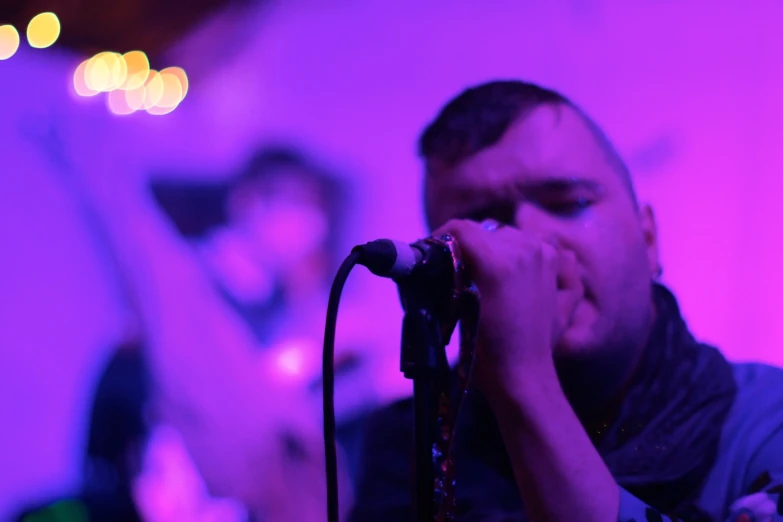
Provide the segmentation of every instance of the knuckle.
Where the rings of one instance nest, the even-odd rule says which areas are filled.
[[[536,241],[528,241],[520,247],[519,256],[519,260],[524,264],[531,267],[538,267],[546,265],[550,263],[552,259],[556,259],[556,254],[546,244]]]
[[[451,219],[432,233],[433,237],[440,237],[444,235],[449,235],[458,238],[464,235],[466,228],[466,224],[464,220],[455,219]]]

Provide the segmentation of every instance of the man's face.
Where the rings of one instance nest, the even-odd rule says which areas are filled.
[[[500,142],[480,152],[452,168],[442,169],[430,164],[426,188],[426,203],[430,227],[436,228],[451,219],[494,219],[505,225],[517,227],[575,252],[586,294],[579,304],[557,350],[558,355],[576,354],[599,349],[614,349],[643,343],[648,335],[652,312],[651,287],[652,274],[658,267],[655,225],[649,208],[638,209],[617,167],[577,111],[567,106],[544,105],[510,127]]]

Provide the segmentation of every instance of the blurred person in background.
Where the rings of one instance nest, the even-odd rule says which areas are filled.
[[[320,358],[327,297],[350,207],[350,192],[339,178],[292,148],[270,147],[256,153],[239,175],[222,184],[156,178],[150,183],[149,202],[167,218],[156,232],[138,227],[123,236],[123,249],[149,253],[156,261],[137,261],[140,315],[146,323],[139,330],[143,346],[125,345],[110,362],[96,396],[92,424],[91,447],[114,447],[111,459],[92,452],[88,459],[88,491],[105,491],[105,469],[112,469],[120,499],[130,494],[145,520],[205,519],[238,520],[253,517],[269,520],[320,520],[325,514],[321,427]],[[368,361],[374,337],[364,310],[348,299],[341,311],[342,324],[337,357],[337,404],[338,438],[348,455],[347,471],[356,470],[364,414],[378,403]],[[116,426],[135,426],[143,419],[143,444],[136,437],[117,432]],[[295,483],[309,489],[305,499],[293,494]],[[172,403],[159,393],[170,388],[180,398]],[[143,402],[124,408],[136,393],[147,397]],[[159,273],[157,284],[141,273],[149,269]],[[149,239],[160,234],[167,238],[153,247]],[[125,442],[112,446],[100,434]],[[184,275],[192,282],[172,287]],[[349,472],[340,481],[350,491]],[[252,387],[238,396],[239,383]],[[189,309],[199,314],[182,322]]]
[[[183,240],[175,220],[168,222],[148,191],[149,163],[139,132],[154,136],[162,127],[112,119],[102,103],[90,107],[84,99],[75,104],[65,88],[80,58],[66,53],[50,53],[36,57],[20,52],[8,68],[19,81],[3,85],[14,110],[0,128],[21,190],[7,191],[9,208],[39,208],[40,185],[33,192],[22,182],[52,174],[48,182],[67,192],[70,205],[87,215],[93,229],[106,228],[91,239],[116,260],[131,312],[104,329],[115,334],[101,336],[101,355],[113,351],[96,388],[92,386],[95,354],[76,371],[62,371],[60,338],[46,346],[36,343],[43,360],[69,381],[60,391],[48,388],[39,371],[31,379],[43,394],[78,394],[68,405],[92,415],[90,430],[83,430],[81,417],[68,415],[72,428],[88,435],[83,493],[79,502],[55,502],[37,512],[56,516],[62,506],[95,510],[113,521],[138,516],[148,520],[191,520],[218,512],[227,520],[247,518],[270,520],[320,520],[326,513],[320,402],[320,355],[326,298],[333,268],[334,188],[306,174],[313,166],[302,164],[298,152],[261,153],[236,187],[226,188],[221,208],[225,220]],[[365,311],[347,301],[341,309],[341,323],[337,406],[343,441],[353,455],[362,411],[376,400],[373,385],[355,351],[367,353],[375,339]],[[187,37],[176,53],[185,57],[215,34],[232,34],[237,27],[255,27],[235,10],[218,17]],[[226,58],[238,41],[222,37],[220,45],[209,50]],[[90,310],[77,294],[68,303],[67,312]],[[41,497],[53,498],[64,489],[67,497],[78,487],[48,489]],[[273,198],[259,197],[254,183],[277,195]],[[56,239],[35,227],[35,239]],[[140,154],[127,155],[126,144],[136,145]],[[61,310],[46,311],[48,317],[61,317]],[[197,90],[199,78],[193,76],[190,90]],[[31,222],[56,213],[31,216]],[[269,243],[265,249],[254,242],[260,239]],[[268,227],[280,218],[284,227]],[[288,174],[266,176],[272,170]],[[212,67],[201,74],[216,74]]]
[[[54,499],[22,512],[20,520],[83,516],[93,520],[243,520],[321,520],[326,514],[322,435],[320,417],[320,354],[328,276],[333,264],[331,238],[339,228],[329,207],[339,200],[330,181],[311,174],[319,169],[303,164],[295,151],[261,153],[243,175],[222,190],[227,199],[219,203],[226,219],[187,245],[150,195],[141,166],[124,159],[112,127],[99,112],[71,105],[64,88],[52,103],[17,104],[21,121],[12,116],[0,129],[16,175],[9,187],[6,210],[31,199],[21,183],[41,179],[58,187],[99,245],[111,252],[100,259],[116,266],[131,311],[117,343],[96,387],[69,385],[55,394],[85,391],[83,408],[91,417],[87,434],[83,487],[54,488],[36,497]],[[13,98],[59,83],[68,74],[70,58],[42,60],[46,81],[29,64],[14,68],[22,79],[8,95]],[[370,383],[366,375],[343,387],[341,419],[351,437],[358,431],[349,426],[373,398],[357,386]],[[43,357],[36,370],[61,359],[60,345],[36,343]],[[65,373],[60,363],[54,373],[88,383],[83,371]],[[345,377],[357,368],[355,357],[345,356],[342,367]],[[74,430],[83,430],[79,417],[67,417]],[[37,185],[38,197],[46,196],[45,185]],[[21,250],[17,247],[6,260],[13,262]],[[75,296],[69,311],[82,309]],[[369,337],[345,342],[366,345]],[[259,188],[275,196],[258,198]],[[258,247],[258,240],[270,242],[267,250]],[[361,330],[367,322],[349,322]],[[282,220],[283,228],[268,227]],[[42,409],[52,412],[49,401]]]
[[[322,314],[323,294],[339,264],[340,247],[344,242],[344,227],[350,213],[350,185],[322,167],[306,160],[303,154],[291,147],[275,146],[259,150],[240,173],[227,182],[197,182],[179,177],[158,175],[149,183],[154,199],[185,241],[190,244],[198,261],[219,292],[251,329],[260,347],[269,348],[305,327],[310,329],[316,317]]]
[[[161,177],[154,179],[150,185],[155,201],[171,221],[179,234],[190,246],[203,270],[223,299],[252,332],[256,345],[284,376],[312,392],[312,405],[320,417],[321,355],[326,306],[332,279],[344,256],[347,226],[353,217],[352,188],[348,182],[293,147],[271,146],[257,151],[240,174],[226,183],[198,183]],[[361,424],[365,413],[381,400],[370,373],[369,360],[377,342],[369,312],[348,293],[341,307],[340,343],[336,363],[336,405],[341,441],[351,456],[351,469],[355,470]]]

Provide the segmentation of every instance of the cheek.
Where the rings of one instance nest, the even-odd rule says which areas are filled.
[[[650,284],[647,267],[646,252],[642,241],[628,240],[617,240],[622,235],[618,232],[614,235],[604,235],[591,242],[589,248],[584,249],[584,263],[586,291],[588,298],[598,310],[600,317],[610,320],[633,312],[646,297]]]
[[[589,226],[582,226],[576,233],[563,238],[564,246],[575,253],[581,273],[587,300],[592,301],[599,307],[606,306],[619,298],[630,283],[638,278],[638,259],[644,259],[644,251],[632,242],[621,239],[628,236],[626,230],[610,230],[591,223]]]

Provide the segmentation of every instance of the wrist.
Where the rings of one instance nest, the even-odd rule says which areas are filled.
[[[509,376],[490,380],[491,384],[482,390],[499,420],[503,419],[514,420],[515,425],[518,422],[534,422],[541,416],[545,417],[553,409],[570,408],[557,376],[553,363],[549,365],[530,366],[524,369],[514,371],[504,370]]]

